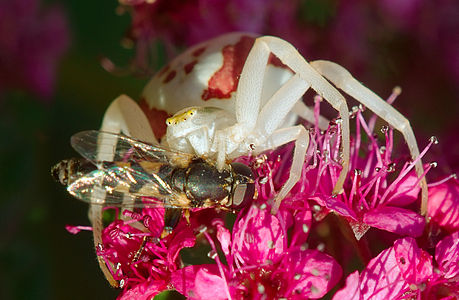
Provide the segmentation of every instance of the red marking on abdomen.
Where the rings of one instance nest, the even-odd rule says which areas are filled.
[[[167,83],[171,81],[174,77],[175,79],[176,73],[175,69],[174,71],[173,69],[172,71],[168,73],[168,74],[164,80],[163,83]]]
[[[288,66],[283,63],[282,62],[279,58],[272,53],[271,53],[268,60],[268,64],[270,64],[274,66],[290,70],[293,74],[294,72]]]
[[[199,57],[206,49],[206,47],[204,46],[202,47],[201,47],[192,52],[192,56],[197,57]]]
[[[166,119],[170,117],[170,116],[167,112],[153,108],[150,109],[147,103],[143,97],[139,102],[139,105],[149,121],[151,127],[156,138],[159,140],[166,134],[167,127],[166,123]]]
[[[197,60],[195,60],[185,65],[184,68],[185,74],[189,74],[193,69],[197,62]]]
[[[164,66],[158,73],[157,76],[161,76],[167,72],[170,68],[170,65],[168,65]]]
[[[219,70],[215,72],[208,82],[208,88],[204,90],[201,98],[205,101],[213,98],[222,99],[227,99],[231,98],[231,93],[236,91],[239,78],[249,52],[255,40],[253,37],[246,36],[242,36],[240,40],[234,45],[227,45],[222,49],[223,59],[223,65]]]

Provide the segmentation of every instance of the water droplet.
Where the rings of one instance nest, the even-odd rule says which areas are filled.
[[[386,146],[381,146],[379,150],[381,154],[385,154],[384,153],[386,150]]]
[[[320,206],[316,204],[317,205],[313,205],[313,209],[316,213],[317,212],[321,211],[321,207]]]
[[[387,132],[389,129],[390,128],[386,125],[383,125],[381,128],[381,132],[383,133],[387,133]]]
[[[355,118],[359,110],[359,107],[358,106],[354,106],[351,109],[350,113],[349,111],[349,118],[351,119]]]
[[[381,168],[379,167],[375,167],[375,171],[378,172],[380,172]]]
[[[309,226],[305,224],[303,224],[302,227],[302,229],[304,233],[308,233],[309,231]]]
[[[214,250],[212,250],[208,252],[207,256],[212,259],[215,259],[217,256],[218,255],[216,251]]]
[[[259,183],[262,184],[266,184],[268,181],[268,177],[262,177],[259,179]]]
[[[265,210],[267,207],[268,206],[264,203],[260,205],[260,209],[262,210]]]
[[[123,288],[125,284],[125,280],[123,279],[122,278],[119,282],[120,289],[121,288]]]
[[[198,228],[199,233],[203,233],[203,232],[207,231],[207,226],[203,225],[200,225]]]
[[[430,165],[432,168],[436,168],[438,164],[437,162],[431,162]]]
[[[361,176],[362,174],[362,170],[358,169],[355,169],[354,172],[355,176]]]
[[[311,285],[311,293],[314,294],[318,294],[320,291],[318,288],[313,285]]]
[[[432,136],[431,138],[430,136],[430,142],[432,142],[434,144],[438,144],[439,142],[437,137],[436,136]]]
[[[325,248],[325,244],[324,243],[320,243],[318,244],[316,249],[321,252],[323,252]]]
[[[102,245],[100,242],[97,246],[98,251],[103,251],[104,249],[103,245]]]
[[[395,168],[396,164],[394,163],[390,163],[387,167],[387,172],[394,172],[395,170]]]
[[[311,269],[311,274],[315,276],[319,276],[320,274],[319,270],[315,268]]]
[[[264,294],[265,292],[265,287],[261,284],[259,283],[257,287],[257,291],[261,294]]]
[[[295,274],[294,278],[295,280],[299,280],[301,277],[301,275],[299,274]]]
[[[305,243],[300,246],[300,250],[303,251],[307,250],[309,247],[308,243]]]

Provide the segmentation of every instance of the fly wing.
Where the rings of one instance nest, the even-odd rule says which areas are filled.
[[[134,139],[121,134],[117,134],[106,132],[92,130],[79,132],[71,137],[71,146],[82,156],[97,165],[104,161],[122,162],[133,161],[147,161],[178,165],[185,164],[193,159],[194,155],[169,150],[161,147],[148,144]]]
[[[79,199],[86,202],[97,205],[111,206],[158,207],[171,207],[180,208],[187,207],[187,202],[182,200],[184,196],[170,187],[168,183],[156,174],[149,174],[133,167],[113,165],[97,169],[82,175],[70,184],[67,188],[70,194]]]
[[[128,201],[129,205],[144,206],[186,207],[188,203],[185,196],[173,189],[166,180],[168,174],[159,174],[162,165],[174,168],[186,166],[195,157],[192,155],[168,150],[159,146],[155,146],[133,139],[121,134],[92,130],[80,132],[71,137],[72,147],[85,158],[93,163],[98,169],[80,174],[67,188],[70,194],[83,201],[93,204],[122,206]]]

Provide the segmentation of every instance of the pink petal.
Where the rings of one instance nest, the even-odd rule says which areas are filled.
[[[348,276],[346,280],[346,286],[334,294],[333,300],[341,300],[345,299],[352,300],[358,300],[362,299],[360,293],[360,277],[358,271],[355,271]]]
[[[442,227],[451,232],[455,231],[459,229],[459,180],[455,179],[451,179],[444,183],[430,188],[429,189],[428,215],[437,223]]]
[[[316,201],[319,205],[324,206],[329,209],[332,210],[338,214],[345,217],[349,217],[353,219],[357,219],[356,215],[353,210],[343,203],[342,200],[338,199],[338,197],[331,197],[327,196],[327,197],[316,196],[314,197],[310,197],[309,199]]]
[[[417,200],[420,190],[420,183],[416,184],[418,179],[414,171],[408,175],[403,178],[397,185],[394,192],[388,197],[386,203],[392,206],[405,206],[414,202]]]
[[[229,231],[229,230],[222,226],[218,226],[217,229],[217,239],[219,240],[222,250],[225,255],[229,255],[229,247],[231,243],[231,234]]]
[[[204,267],[199,269],[196,275],[195,284],[196,299],[209,300],[214,300],[227,299],[227,294],[225,280],[221,276],[217,268],[208,268]]]
[[[195,243],[196,238],[191,230],[187,227],[180,229],[178,228],[173,232],[177,232],[173,237],[169,244],[167,256],[167,261],[170,266],[174,266],[177,258],[179,254],[180,250],[186,247],[193,247]]]
[[[267,209],[260,209],[255,206],[252,206],[245,217],[239,220],[233,230],[233,251],[247,263],[254,264],[259,264],[264,263],[268,260],[275,262],[282,258],[282,255],[286,246],[286,237],[283,232],[279,221],[277,217],[272,215]]]
[[[366,268],[362,273],[360,283],[361,297],[364,299],[379,299],[383,300],[388,299],[396,299],[400,292],[409,287],[409,284],[405,282],[397,263],[394,248],[390,248],[383,251],[375,258],[370,261]]]
[[[156,207],[154,208],[145,208],[142,210],[143,220],[144,225],[146,226],[153,235],[154,236],[159,237],[164,227],[164,221],[165,209],[161,207]]]
[[[309,235],[310,230],[312,222],[312,214],[310,210],[309,209],[307,210],[302,210],[296,213],[293,219],[294,219],[294,225],[292,233],[292,240],[291,244],[300,245],[304,244],[306,242]]]
[[[406,235],[414,237],[417,237],[421,235],[425,226],[425,219],[420,215],[410,210],[396,207],[379,207],[371,211],[364,213],[363,222],[373,227],[374,227],[401,235]]]
[[[171,279],[171,283],[176,290],[190,299],[227,299],[224,281],[221,277],[217,265],[208,264],[210,265],[194,265],[183,268],[172,273]]]
[[[323,296],[332,288],[333,288],[340,279],[342,275],[342,270],[338,263],[330,256],[316,250],[307,250],[303,251],[297,251],[290,254],[287,254],[286,261],[281,264],[280,268],[285,268],[284,280],[288,285],[288,289],[291,293],[292,296],[296,294],[302,295],[302,297],[315,299]]]
[[[394,243],[394,247],[397,264],[401,271],[402,275],[407,282],[411,284],[417,284],[421,283],[431,277],[433,272],[432,259],[430,255],[426,252],[420,249],[413,238],[407,238],[398,240]]]
[[[455,233],[445,238],[437,244],[435,253],[435,257],[443,276],[446,278],[453,278],[459,275],[459,232],[455,232]]]
[[[178,292],[184,295],[189,297],[194,294],[195,286],[195,280],[196,274],[200,268],[205,265],[192,265],[183,268],[171,273],[171,279],[170,283]],[[213,265],[208,265],[209,267]]]
[[[123,292],[118,298],[122,300],[150,300],[156,295],[168,289],[166,281],[158,280],[160,281],[152,280],[152,281],[148,280],[139,284],[138,284],[132,288]]]

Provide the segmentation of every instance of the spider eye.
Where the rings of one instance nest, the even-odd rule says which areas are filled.
[[[247,166],[241,163],[232,163],[231,165],[233,170],[234,178],[232,197],[232,203],[231,207],[235,209],[239,209],[244,207],[250,203],[254,198],[255,195],[256,197],[255,190],[254,175],[251,169]]]

